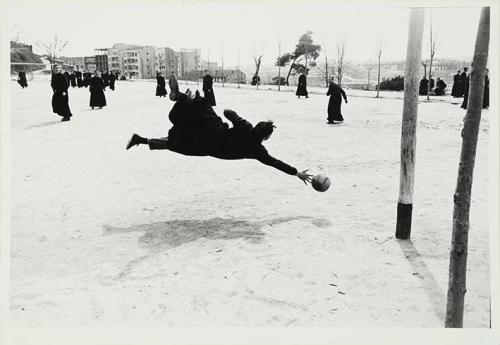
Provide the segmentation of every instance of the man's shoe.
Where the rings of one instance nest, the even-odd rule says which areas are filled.
[[[133,134],[131,138],[128,142],[126,148],[126,150],[130,149],[132,146],[139,145],[140,143],[140,136],[136,134]]]
[[[70,121],[70,118],[68,117],[64,117],[60,120],[63,122],[66,121]]]

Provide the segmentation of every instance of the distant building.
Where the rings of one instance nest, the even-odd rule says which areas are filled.
[[[64,65],[75,71],[77,70],[82,71],[85,69],[84,57],[61,57],[60,59],[63,65]]]
[[[201,49],[182,49],[177,53],[178,59],[178,71],[177,73],[179,77],[183,77],[185,75],[190,72],[199,70],[201,51]]]
[[[246,83],[246,74],[239,70],[217,70],[212,73],[210,73],[213,78],[213,82],[237,83],[244,84]],[[192,71],[185,74],[183,78],[188,80],[192,80],[194,81],[202,79],[206,74],[206,70],[201,70],[197,71]]]
[[[167,47],[163,48],[156,48],[156,70],[163,73],[163,75],[167,77],[171,75],[171,73],[178,74],[178,57],[175,51],[170,48]]]
[[[137,78],[142,78],[141,52],[140,49],[131,49],[122,52],[123,56],[123,70],[119,72],[123,74],[130,78],[134,77]]]
[[[96,57],[94,56],[90,56],[88,57],[84,57],[84,70],[86,70],[90,72],[90,73],[94,73],[96,69]]]
[[[101,48],[99,49],[94,49],[99,53],[95,56],[96,58],[96,69],[102,71],[100,72],[108,71],[109,68],[108,63],[108,49],[106,48]]]
[[[216,62],[211,62],[203,60],[200,61],[199,70],[203,71],[207,71],[208,70],[210,74],[214,74],[215,72],[218,68],[218,63]]]
[[[151,46],[146,46],[139,49],[140,54],[139,59],[140,57],[140,66],[141,64],[140,72],[138,78],[143,79],[148,79],[156,77],[156,71],[155,64],[156,60],[155,55],[155,47]]]

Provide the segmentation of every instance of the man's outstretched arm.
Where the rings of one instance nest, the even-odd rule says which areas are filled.
[[[259,154],[257,158],[261,163],[271,166],[288,174],[296,176],[306,184],[311,181],[312,175],[307,174],[308,169],[300,172],[295,168],[271,156],[267,152],[264,148]]]

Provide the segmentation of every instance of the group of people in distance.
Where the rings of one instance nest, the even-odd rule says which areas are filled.
[[[444,95],[447,85],[443,80],[438,77],[436,83],[436,85],[433,78],[431,77],[429,81],[425,75],[421,80],[419,86],[419,95],[427,95],[428,90],[430,95],[432,91],[435,95]],[[433,87],[436,86],[435,88]]]
[[[96,106],[101,110],[106,104],[106,98],[104,93],[105,89],[109,86],[111,90],[115,90],[115,81],[118,75],[114,73],[102,73],[97,69],[93,75],[88,72],[81,73],[80,71],[71,72],[63,71],[61,65],[55,65],[54,68],[51,81],[51,86],[53,90],[52,103],[53,112],[62,117],[61,121],[69,121],[72,115],[69,105],[68,91],[69,87],[89,87],[90,97],[89,105],[93,110]]]
[[[468,68],[464,67],[461,73],[459,69],[454,77],[454,81],[451,95],[455,98],[463,97],[463,101],[460,108],[467,109],[468,102],[470,75],[468,72]],[[489,108],[489,78],[488,74],[489,70],[487,68],[484,82],[483,101],[482,108]]]

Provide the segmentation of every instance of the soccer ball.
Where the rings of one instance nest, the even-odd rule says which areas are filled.
[[[323,174],[319,174],[315,176],[314,176],[311,183],[313,188],[317,191],[322,192],[324,192],[329,189],[331,182],[329,178],[325,175]]]

